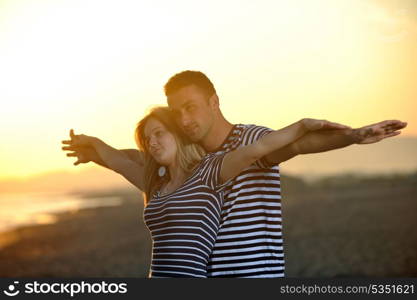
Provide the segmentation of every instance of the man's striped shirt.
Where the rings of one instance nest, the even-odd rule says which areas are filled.
[[[207,267],[209,256],[213,249],[220,223],[221,207],[223,199],[221,189],[228,183],[220,184],[220,170],[224,155],[208,154],[202,161],[190,177],[176,190],[170,194],[162,195],[157,192],[152,198],[144,210],[144,221],[151,233],[153,245],[150,277],[207,277]]]
[[[224,190],[224,203],[222,207],[221,222],[215,245],[209,261],[208,272],[208,277],[284,277],[284,258],[282,228],[280,179],[279,167],[268,164],[265,159],[261,159],[242,172],[227,185]],[[240,124],[234,126],[224,143],[220,147],[216,153],[226,153],[241,146],[252,144],[266,134],[273,130],[267,128],[253,125],[244,125]]]

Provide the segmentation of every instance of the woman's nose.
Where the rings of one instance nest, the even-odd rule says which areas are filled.
[[[149,140],[149,146],[156,146],[157,144],[157,139],[156,138],[151,136]]]

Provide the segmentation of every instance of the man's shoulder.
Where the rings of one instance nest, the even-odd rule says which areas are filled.
[[[252,124],[236,124],[235,127],[240,129],[244,132],[251,131],[262,131],[267,130],[271,131],[274,130],[270,128],[262,125]]]
[[[234,124],[232,130],[224,142],[217,151],[223,152],[224,151],[228,152],[237,148],[243,145],[247,145],[253,143],[264,135],[272,131],[272,129],[266,127],[253,124]]]
[[[240,137],[241,137],[244,144],[248,143],[252,143],[260,138],[264,135],[269,133],[274,130],[272,129],[267,127],[254,124],[237,124],[236,127],[240,129]]]

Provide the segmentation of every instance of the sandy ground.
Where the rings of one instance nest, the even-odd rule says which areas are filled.
[[[286,276],[294,277],[417,277],[417,185],[413,184],[397,185],[393,184],[362,185],[313,188],[299,186],[297,182],[283,182],[283,195],[284,233],[286,251]],[[24,227],[0,235],[0,243],[9,244],[0,249],[0,277],[147,277],[151,252],[150,238],[142,219],[142,209],[141,200],[133,193],[124,193],[125,204],[115,207],[85,209],[78,212],[59,214],[59,223]]]
[[[147,230],[142,221],[142,209],[138,203],[129,203],[116,207],[109,207],[85,209],[75,213],[59,214],[59,222],[49,225],[41,225],[25,227],[3,234],[8,239],[15,239],[14,243],[0,249],[0,277],[20,277],[24,276],[31,277],[147,277],[151,252],[151,241]]]
[[[354,190],[350,189],[321,190],[287,197],[284,207],[284,229],[286,247],[287,277],[417,277],[417,187],[383,187],[376,190],[367,188]]]

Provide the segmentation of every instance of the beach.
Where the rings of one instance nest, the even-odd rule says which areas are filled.
[[[361,181],[345,179],[333,182],[324,181],[313,186],[307,185],[297,179],[283,178],[282,186],[284,225],[284,237],[287,277],[310,277],[321,278],[348,277],[417,277],[417,188],[415,177],[409,178]],[[142,220],[143,208],[142,201],[137,193],[129,191],[124,193],[116,192],[124,201],[119,206],[86,208],[75,211],[56,214],[57,222],[49,224],[25,226],[0,234],[0,277],[133,277],[140,278],[147,277],[151,255],[151,243],[149,234]]]
[[[0,243],[9,241],[8,245],[0,249],[0,277],[92,277],[147,277],[151,252],[151,244],[149,235],[142,219],[142,205],[138,196],[132,193],[132,200],[128,200],[119,206],[111,207],[99,207],[82,209],[76,212],[57,213],[58,221],[53,224],[26,226],[4,233],[0,235]]]

